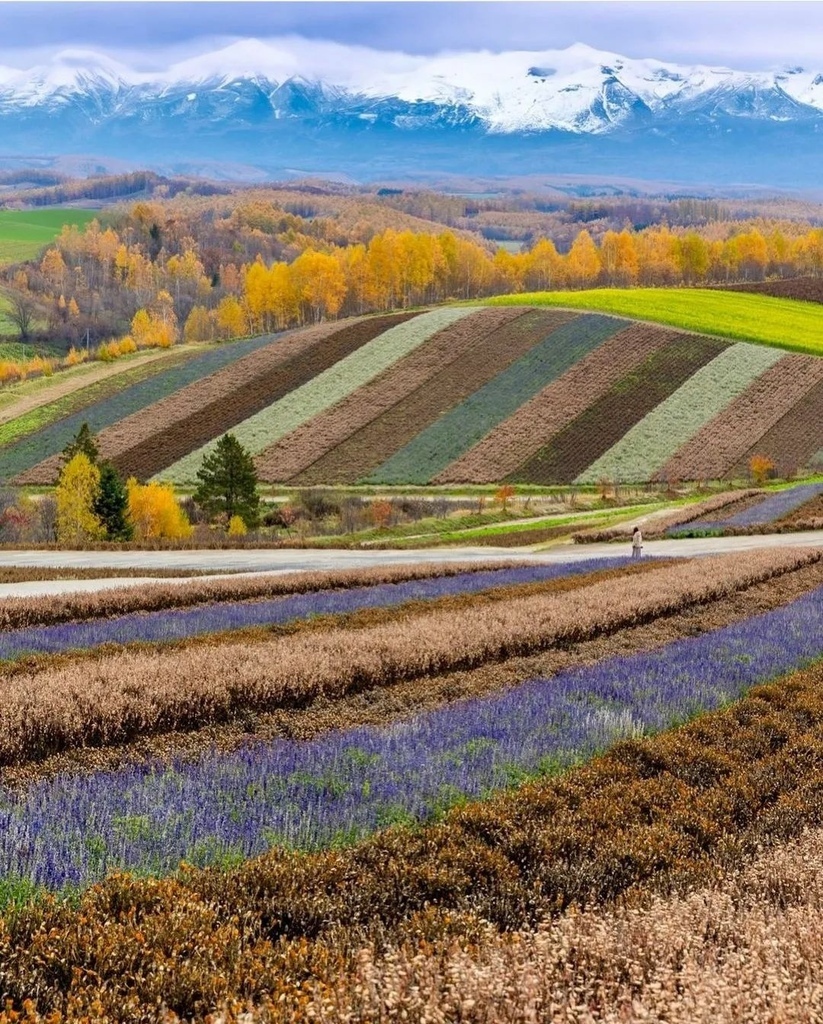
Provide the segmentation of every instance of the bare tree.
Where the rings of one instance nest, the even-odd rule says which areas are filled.
[[[5,313],[6,317],[18,331],[21,342],[28,342],[31,338],[34,331],[38,310],[37,304],[31,296],[20,291],[8,289],[4,294],[9,306]]]

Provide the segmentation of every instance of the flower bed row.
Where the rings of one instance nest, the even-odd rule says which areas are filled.
[[[441,329],[472,314],[474,309],[449,307],[432,310],[389,328],[370,341],[287,394],[283,398],[236,425],[233,433],[252,454],[258,454],[315,416],[321,413],[380,374],[399,359],[413,351]],[[179,482],[189,482],[193,480],[205,454],[211,452],[216,442],[212,441],[164,469],[162,477]]]
[[[524,316],[504,324],[473,346],[460,358],[450,361],[438,375],[352,435],[312,466],[308,472],[299,475],[293,482],[310,483],[326,479],[342,482],[354,482],[366,476],[394,454],[414,440],[417,434],[530,352],[550,334],[572,320],[572,314],[561,313],[547,316],[545,311],[526,311]]]
[[[727,349],[728,343],[709,338],[680,336],[669,344],[655,351],[616,382],[603,397],[593,403],[507,477],[511,482],[570,483],[613,446],[634,426],[701,368]]]
[[[524,316],[524,310],[495,311],[503,316],[490,316],[488,310],[481,310],[433,335],[430,339],[365,385],[261,453],[256,460],[259,474],[265,479],[286,481],[305,473],[311,466],[356,433],[423,386],[429,386],[433,380],[439,381],[449,364],[467,359],[467,365],[472,366],[478,351],[486,347],[486,339],[500,328]],[[321,481],[326,481],[326,474],[321,474]]]
[[[756,440],[764,435],[823,379],[823,358],[789,354],[775,363],[717,415],[706,423],[657,473],[659,479],[720,479],[730,473]]]
[[[741,532],[747,529],[768,526],[779,523],[782,519],[794,513],[804,505],[823,494],[823,484],[803,484],[778,491],[764,497],[761,501],[734,514],[713,520],[703,519],[691,527],[692,532],[727,531]],[[670,531],[673,535],[682,534],[688,527],[683,526]]]
[[[179,878],[159,881],[115,875],[70,904],[44,899],[19,906],[0,923],[0,987],[18,1007],[31,996],[42,1013],[60,1011],[51,1020],[141,1023],[157,1019],[160,1004],[184,1020],[201,1021],[228,1000],[239,1010],[267,999],[272,1021],[296,1023],[314,1019],[314,996],[324,994],[324,1019],[336,1021],[333,990],[343,992],[370,942],[415,947],[416,964],[423,964],[433,942],[454,946],[455,935],[481,940],[491,927],[521,930],[574,905],[604,905],[626,893],[705,883],[758,851],[823,822],[823,793],[815,766],[823,755],[823,671],[819,667],[753,690],[737,704],[646,740],[619,743],[611,753],[558,778],[541,779],[479,803],[453,809],[440,823],[416,830],[391,829],[350,849],[300,856],[280,849],[225,871],[185,869]],[[796,906],[797,887],[778,888],[775,896]],[[621,955],[634,944],[621,933]],[[571,965],[585,971],[585,956]],[[569,970],[567,949],[561,963]]]
[[[424,820],[463,800],[482,798],[523,778],[565,769],[622,740],[658,731],[739,698],[749,688],[823,657],[823,592],[821,588],[789,605],[701,637],[684,640],[643,655],[611,659],[547,679],[532,680],[501,695],[459,703],[384,729],[365,728],[323,735],[307,743],[282,741],[204,757],[196,762],[143,767],[91,775],[65,776],[35,784],[21,797],[0,791],[0,877],[21,877],[52,890],[92,883],[114,869],[169,874],[182,860],[201,865],[257,855],[274,845],[308,850],[357,839],[391,823]]]
[[[654,479],[677,451],[773,365],[786,357],[779,350],[743,343],[739,343],[730,347],[696,372],[633,427],[613,446],[576,478],[579,483],[594,483],[603,478],[631,482],[642,482]]]
[[[409,443],[381,465],[366,480],[373,483],[426,483],[433,479],[453,461],[531,398],[623,327],[624,321],[598,314],[584,314],[558,329],[501,373],[414,437]]]
[[[603,397],[613,385],[652,354],[678,337],[678,332],[643,324],[634,324],[618,332],[573,366],[491,431],[480,441],[443,470],[436,479],[436,483],[484,482],[491,479],[503,479],[513,472],[589,406]]]
[[[184,387],[223,368],[243,357],[270,345],[275,338],[271,334],[242,341],[228,343],[192,357],[170,368],[164,364],[163,370],[122,389],[43,427],[12,444],[0,449],[0,480],[16,477],[35,466],[47,455],[59,453],[72,440],[85,421],[94,434],[118,422],[126,416],[139,411]]]
[[[0,765],[40,759],[76,745],[101,746],[128,742],[136,736],[196,728],[206,724],[232,720],[248,711],[304,706],[319,698],[329,699],[422,676],[472,667],[610,633],[697,605],[704,604],[820,560],[820,553],[783,551],[755,553],[742,564],[733,555],[669,565],[556,594],[547,593],[416,615],[412,618],[354,630],[337,629],[217,646],[101,655],[90,664],[82,660],[9,676],[0,693]]]

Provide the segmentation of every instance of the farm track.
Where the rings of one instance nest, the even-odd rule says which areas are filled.
[[[731,470],[728,477],[744,477],[749,471],[749,459],[758,454],[773,460],[778,476],[787,477],[808,464],[821,446],[820,430],[823,423],[823,381],[815,385],[808,393],[755,443],[751,445],[744,455]]]
[[[161,350],[141,353],[121,363],[109,364],[105,363],[85,364],[81,372],[69,373],[62,379],[55,380],[50,386],[41,388],[34,393],[21,396],[10,404],[3,406],[0,410],[0,424],[6,423],[44,406],[101,382],[127,373],[147,364],[159,362],[165,364],[169,361],[171,356],[182,354]]]
[[[787,355],[762,374],[740,395],[693,436],[657,473],[657,479],[721,479],[737,465],[750,447],[756,447],[758,442],[751,440],[761,438],[795,408],[797,404],[817,386],[823,383],[823,358],[799,355]]]
[[[616,443],[662,401],[670,396],[698,370],[729,347],[726,343],[708,338],[684,337],[655,352],[611,387],[601,399],[590,406],[505,479],[515,483],[526,482],[547,484],[570,483]]]
[[[489,317],[485,310],[434,334],[429,340],[371,381],[261,453],[255,460],[261,478],[273,481],[288,481],[294,478],[299,482],[312,483],[311,468],[336,447],[345,443],[355,434],[424,385],[442,374],[450,363],[470,355],[482,346],[488,334],[524,315],[526,311],[505,309],[503,317]]]
[[[544,311],[529,311],[524,315],[499,325],[490,334],[479,336],[464,355],[449,362],[437,375],[350,436],[345,441],[292,480],[296,484],[307,484],[319,481],[353,483],[365,477],[410,442],[424,429],[530,351],[554,331],[573,320],[574,314],[563,313],[546,316]]]
[[[618,632],[532,655],[517,657],[469,670],[447,672],[375,687],[336,698],[318,697],[305,706],[244,714],[221,724],[151,736],[118,746],[76,747],[44,759],[3,768],[4,784],[16,787],[66,771],[100,771],[157,760],[170,761],[179,757],[196,759],[206,749],[230,751],[251,742],[266,742],[276,738],[306,740],[323,733],[366,725],[383,726],[466,699],[485,696],[519,685],[525,679],[552,676],[567,669],[592,665],[607,657],[631,655],[651,651],[673,642],[721,628],[784,605],[823,585],[823,561],[757,584],[705,605],[692,607],[648,623],[626,627]],[[363,628],[390,620],[372,612],[352,617],[348,628]],[[590,578],[556,581],[556,593],[588,585]],[[598,574],[600,579],[614,578],[613,571]],[[313,628],[331,628],[330,623]]]
[[[350,848],[303,856],[279,849],[227,870],[184,869],[179,879],[153,880],[117,874],[72,902],[31,901],[0,923],[0,986],[16,1004],[36,992],[39,1011],[66,1010],[68,1019],[143,1024],[155,1018],[159,998],[182,1019],[202,1021],[229,996],[240,1007],[269,1000],[269,1022],[299,1024],[311,1018],[306,997],[319,991],[330,1014],[345,971],[353,972],[369,942],[389,952],[408,943],[422,964],[439,941],[454,949],[454,938],[534,927],[574,907],[645,906],[650,898],[715,883],[740,867],[823,822],[823,792],[817,773],[808,770],[823,758],[823,672],[819,666],[755,688],[730,707],[640,742],[623,742],[607,754],[558,778],[543,778],[486,800],[450,810],[440,822],[412,830],[392,828]],[[797,886],[775,891],[781,906],[797,905]],[[169,962],[186,966],[175,970],[173,991],[167,983]]]
[[[592,404],[602,398],[621,378],[654,353],[681,337],[677,331],[640,324],[625,328],[582,359],[496,427],[472,448],[444,469],[435,479],[434,483],[483,483],[491,479],[503,479],[531,457],[553,437]]]
[[[529,596],[469,609],[421,614],[408,623],[402,621],[353,631],[333,630],[251,643],[155,653],[131,653],[96,659],[92,676],[72,665],[10,676],[0,701],[0,764],[9,765],[54,754],[78,744],[101,746],[127,742],[137,736],[229,721],[244,708],[250,712],[307,705],[320,696],[332,697],[431,674],[471,668],[607,634],[693,606],[709,604],[721,597],[820,560],[820,553],[791,551],[754,554],[743,563],[733,556],[677,564],[560,594]]]

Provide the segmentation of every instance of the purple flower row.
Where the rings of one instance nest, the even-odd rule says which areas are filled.
[[[347,613],[370,608],[390,607],[416,600],[430,600],[446,596],[475,593],[485,590],[559,578],[619,567],[630,563],[627,558],[599,558],[563,565],[532,565],[518,568],[498,569],[341,590],[327,590],[261,600],[227,601],[181,609],[134,613],[103,619],[11,630],[0,634],[0,660],[12,660],[33,654],[54,653],[94,648],[108,643],[125,644],[135,642],[169,642],[206,634],[231,631],[249,627],[278,625],[314,616]]]
[[[23,795],[0,791],[0,877],[21,879],[56,890],[89,884],[115,868],[158,874],[174,871],[181,860],[212,865],[261,853],[275,844],[309,850],[356,839],[389,824],[427,819],[462,799],[476,799],[536,774],[561,770],[606,749],[617,740],[661,730],[737,699],[753,684],[774,678],[823,657],[823,587],[789,605],[708,634],[670,644],[651,653],[612,658],[547,679],[533,679],[502,694],[462,702],[386,727],[365,727],[323,735],[307,742],[284,741],[256,744],[229,754],[209,751],[196,761],[123,769],[91,775],[64,775],[32,785]]]
[[[742,528],[767,525],[775,522],[787,516],[805,504],[823,493],[823,484],[806,484],[792,487],[773,493],[754,506],[723,519],[684,525],[672,528],[667,532],[673,535],[696,531],[713,531],[728,528]]]

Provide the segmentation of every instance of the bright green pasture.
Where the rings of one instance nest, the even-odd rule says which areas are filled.
[[[768,296],[710,289],[664,288],[638,288],[634,289],[599,289],[574,292],[562,291],[529,293],[502,296],[486,300],[492,305],[544,305],[588,309],[665,324],[693,331],[761,343],[797,351],[823,355],[823,305]]]
[[[60,233],[64,225],[73,225],[83,227],[99,214],[95,211],[79,209],[45,208],[43,209],[19,211],[0,210],[0,265],[18,262],[34,257]]]

